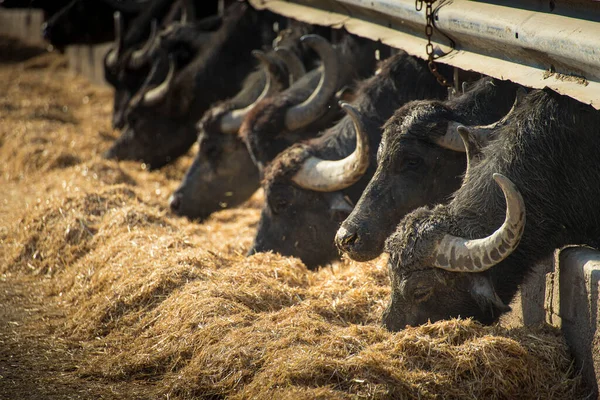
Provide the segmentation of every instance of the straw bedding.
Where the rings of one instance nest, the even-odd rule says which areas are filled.
[[[38,280],[46,306],[38,311],[61,310],[52,327],[52,334],[75,351],[69,386],[118,382],[136,386],[136,397],[181,399],[202,398],[457,398],[539,398],[568,399],[581,398],[585,392],[560,333],[548,327],[522,328],[484,327],[470,320],[453,320],[411,328],[393,335],[377,325],[390,292],[384,257],[368,264],[343,261],[309,272],[298,259],[268,253],[246,257],[259,216],[262,199],[260,191],[240,209],[220,211],[200,225],[169,214],[166,200],[191,162],[191,154],[161,171],[149,173],[138,163],[105,161],[100,155],[117,135],[110,130],[111,93],[67,72],[61,56],[42,54],[23,62],[0,64],[0,110],[1,114],[0,137],[1,177],[4,192],[0,207],[0,270],[5,281]],[[23,329],[32,328],[25,319]]]

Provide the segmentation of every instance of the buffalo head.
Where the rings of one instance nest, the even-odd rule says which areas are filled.
[[[170,207],[175,213],[192,218],[203,218],[222,208],[236,206],[249,198],[260,186],[259,171],[238,132],[246,116],[269,95],[282,89],[289,83],[288,72],[295,79],[303,78],[304,66],[293,50],[298,44],[298,38],[288,34],[285,39],[279,40],[276,50],[265,53],[257,51],[254,52],[264,66],[264,70],[249,75],[244,84],[243,90],[235,97],[209,109],[198,123],[198,140],[199,150],[193,163],[180,186],[170,199]],[[301,42],[316,50],[322,58],[329,57],[334,50],[324,38],[314,35],[302,36]],[[330,75],[324,74],[320,80],[327,80]],[[302,85],[305,80],[293,82]]]
[[[525,227],[525,206],[522,196],[512,182],[503,175],[494,174],[494,179],[503,192],[506,203],[506,212],[503,224],[494,232],[483,238],[466,238],[473,229],[467,226],[455,226],[446,206],[440,205],[433,209],[419,208],[406,216],[386,243],[386,251],[390,253],[388,264],[392,288],[391,300],[383,315],[383,323],[389,330],[400,330],[406,326],[455,317],[472,317],[483,323],[492,323],[509,308],[496,292],[490,276],[491,268],[509,256],[518,245]],[[465,237],[456,236],[450,232],[463,231]]]
[[[285,255],[292,255],[300,257],[308,267],[314,267],[325,261],[335,258],[337,254],[335,247],[329,244],[340,223],[352,209],[352,205],[341,191],[356,183],[362,177],[369,165],[369,146],[365,123],[357,110],[348,104],[343,103],[342,107],[349,114],[345,123],[353,124],[356,138],[356,147],[348,156],[340,160],[327,160],[311,155],[310,148],[305,145],[295,145],[279,155],[267,169],[265,181],[265,189],[266,203],[263,208],[261,218],[252,249],[249,254],[272,250]]]
[[[280,79],[275,78],[280,68],[272,56],[259,51],[252,52],[260,61],[264,68],[249,75],[244,84],[244,89],[234,98],[224,102],[208,110],[197,125],[198,135],[198,151],[192,165],[188,170],[180,186],[171,197],[169,201],[172,212],[192,219],[203,218],[220,209],[238,205],[249,198],[259,186],[259,174],[241,138],[237,135],[240,124],[245,115],[259,102],[281,86]]]
[[[501,89],[497,91],[486,81],[482,81],[470,92],[457,99],[443,102],[432,100],[410,102],[402,107],[385,124],[383,137],[377,153],[377,169],[350,216],[344,221],[336,235],[336,246],[354,259],[360,261],[370,260],[381,254],[385,241],[402,217],[417,207],[445,202],[454,191],[459,188],[464,175],[466,162],[464,146],[456,127],[468,120],[479,122],[483,117],[472,118],[472,111],[464,112],[456,103],[467,105],[474,103],[481,109],[483,101],[477,99],[476,94],[494,89],[493,99],[505,94]],[[491,138],[494,129],[505,123],[510,113],[494,124],[474,127],[472,131],[474,143],[481,146]],[[518,90],[517,99],[513,105],[513,111],[524,94]],[[495,105],[500,112],[506,110],[505,106]],[[498,118],[497,113],[492,113],[492,118]]]
[[[141,88],[129,102],[126,113],[126,129],[106,155],[110,158],[140,160],[154,168],[160,167],[184,154],[196,140],[195,126],[210,105],[220,100],[233,96],[238,90],[243,80],[250,72],[254,65],[254,61],[249,52],[241,50],[247,46],[262,47],[265,42],[270,42],[274,39],[273,23],[281,18],[267,11],[259,12],[242,3],[234,3],[227,11],[219,28],[210,38],[210,43],[187,64],[180,63],[176,55],[168,49],[160,48],[154,58],[159,60],[157,69],[153,67]],[[174,67],[167,66],[163,53],[167,53]]]

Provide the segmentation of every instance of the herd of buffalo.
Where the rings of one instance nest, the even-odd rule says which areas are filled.
[[[127,22],[120,12],[114,13],[114,44],[105,56],[105,78],[115,89],[113,125],[121,134],[104,156],[111,159],[141,161],[154,170],[175,160],[197,143],[197,155],[168,204],[173,213],[200,221],[216,211],[241,204],[262,186],[266,197],[250,254],[271,251],[300,258],[311,269],[339,258],[343,252],[356,261],[367,261],[387,252],[392,296],[382,321],[389,330],[457,316],[472,317],[486,325],[500,318],[534,264],[567,244],[600,245],[600,164],[599,159],[600,111],[549,89],[533,90],[508,82],[460,70],[465,79],[459,92],[440,86],[424,60],[343,31],[308,25],[265,11],[259,11],[243,1],[232,2],[220,15],[208,6],[201,10],[190,1],[157,0]],[[453,70],[438,64],[443,75],[452,76]]]

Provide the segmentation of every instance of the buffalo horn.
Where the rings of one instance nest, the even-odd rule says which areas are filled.
[[[347,103],[340,102],[340,107],[344,109],[352,120],[354,126],[356,138],[356,148],[350,155],[343,159],[339,160],[325,160],[312,156],[307,159],[292,179],[294,183],[303,188],[310,190],[322,192],[331,192],[344,189],[352,185],[356,182],[363,176],[367,169],[369,164],[369,150],[368,137],[360,114],[354,107]]]
[[[319,117],[326,110],[326,106],[328,102],[335,93],[337,86],[337,80],[339,64],[336,52],[328,41],[320,36],[313,34],[302,36],[301,41],[314,49],[322,60],[323,68],[323,72],[318,85],[314,92],[303,102],[288,109],[285,116],[285,122],[286,126],[289,131],[294,131],[303,127],[309,124]]]
[[[129,103],[131,107],[138,107],[143,100],[145,94],[148,90],[150,84],[155,77],[157,73],[159,64],[160,64],[160,59],[156,59],[152,64],[150,71],[145,79],[143,83],[136,93],[131,99]]]
[[[437,245],[434,252],[434,267],[454,272],[484,272],[509,256],[519,243],[525,227],[525,205],[521,195],[513,183],[503,175],[496,173],[492,176],[502,190],[506,201],[506,216],[503,225],[489,236],[481,239],[467,239],[446,234]]]
[[[261,92],[255,100],[249,105],[244,108],[232,110],[222,116],[220,123],[221,132],[228,134],[233,134],[237,133],[245,116],[253,109],[255,105],[269,95],[272,87],[271,82],[271,77],[270,66],[272,62],[264,52],[257,50],[253,50],[252,55],[258,59],[264,66],[265,84]]]
[[[516,93],[516,97],[512,107],[509,111],[503,118],[496,122],[488,125],[475,126],[469,127],[469,132],[474,139],[479,143],[483,144],[487,143],[492,136],[495,130],[500,127],[506,125],[508,121],[518,107],[522,102],[527,92],[523,88],[519,88]],[[436,140],[436,144],[447,149],[459,152],[465,152],[465,148],[463,142],[458,133],[457,128],[462,124],[452,121],[448,123],[446,134],[440,137]]]
[[[169,90],[173,80],[175,71],[175,64],[172,56],[169,56],[169,69],[166,77],[164,81],[157,86],[152,89],[148,90],[143,96],[143,104],[146,106],[153,106],[161,102],[165,97]]]
[[[274,49],[277,55],[285,64],[287,69],[290,76],[290,84],[296,81],[306,73],[306,71],[303,63],[300,59],[296,54],[296,53],[286,48],[278,47]]]
[[[115,41],[114,45],[110,49],[106,59],[106,63],[108,67],[115,67],[117,63],[118,57],[121,50],[122,41],[123,35],[123,22],[121,14],[118,10],[113,15],[114,21],[114,25]]]
[[[128,63],[128,67],[135,69],[141,68],[143,65],[147,63],[157,40],[157,34],[158,28],[157,21],[153,20],[151,24],[151,31],[148,39],[142,48],[134,51],[131,56]]]
[[[469,175],[471,167],[471,162],[476,155],[480,149],[479,145],[473,137],[469,129],[461,125],[457,127],[457,131],[463,141],[466,152],[467,160],[467,164],[465,173],[464,178],[464,182]]]

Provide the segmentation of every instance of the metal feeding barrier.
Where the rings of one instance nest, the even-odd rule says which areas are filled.
[[[470,71],[475,71],[500,79],[510,80],[532,88],[547,87],[600,109],[600,0],[551,0],[489,1],[485,2],[462,0],[249,0],[256,9],[267,9],[276,13],[308,23],[345,29],[351,33],[372,39],[430,61],[430,69],[439,62]],[[452,82],[451,77],[438,76],[438,80]]]

